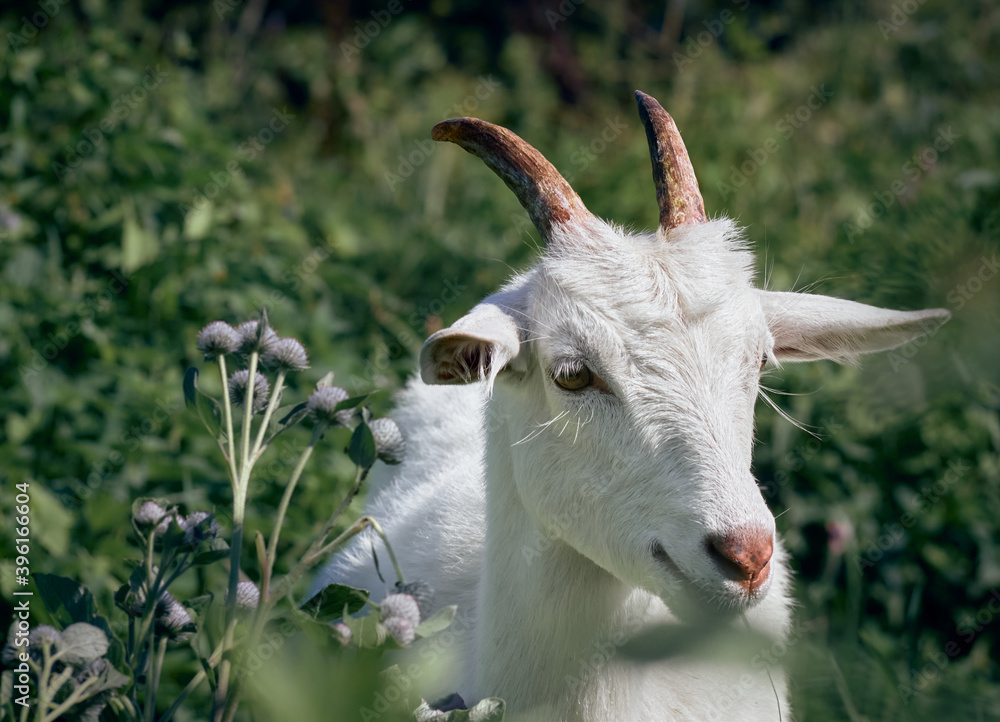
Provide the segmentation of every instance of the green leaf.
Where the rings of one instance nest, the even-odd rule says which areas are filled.
[[[301,610],[311,615],[315,620],[327,622],[340,618],[343,614],[346,606],[348,615],[356,613],[364,607],[369,598],[369,591],[338,584],[329,584],[302,606]]]
[[[361,618],[348,616],[342,620],[351,629],[353,642],[360,648],[377,648],[383,645],[389,635],[384,625],[380,624],[374,616],[369,615]]]
[[[267,314],[266,307],[262,307],[261,309],[259,321],[256,331],[256,337],[257,347],[261,348],[263,341],[267,335],[267,333],[270,328]]]
[[[348,409],[352,409],[366,402],[372,394],[368,394],[349,398],[342,401],[337,404],[334,410],[334,412]]]
[[[88,589],[71,579],[57,575],[34,573],[33,577],[44,605],[59,626],[63,629],[76,622],[92,623],[97,616],[95,603],[92,595]]]
[[[113,598],[116,606],[126,612],[128,607],[127,601],[131,588],[130,583],[126,583],[121,586],[118,589],[115,593]]]
[[[184,220],[183,235],[187,240],[196,241],[202,239],[207,233],[211,226],[213,211],[213,205],[211,201],[207,201],[200,206],[195,205],[186,215]]]
[[[266,442],[268,445],[280,434],[296,425],[307,416],[309,412],[307,403],[303,402],[290,408],[286,407],[277,410],[272,419],[269,429],[271,433]],[[288,412],[275,423],[275,419],[279,417],[284,411]]]
[[[192,410],[196,409],[197,403],[197,389],[196,385],[199,372],[197,368],[193,367],[189,367],[185,373],[183,384],[183,388],[185,400],[185,404],[187,408]]]
[[[361,468],[367,470],[374,464],[377,457],[377,452],[374,438],[367,424],[361,423],[354,431],[346,451],[351,461]]]
[[[185,373],[183,385],[184,389],[185,403],[189,410],[193,410],[197,413],[208,430],[216,439],[222,435],[222,415],[221,408],[216,400],[200,391],[197,387],[198,369],[191,366]]]
[[[213,548],[199,553],[194,557],[191,563],[195,566],[200,566],[215,563],[231,556],[231,549]]]
[[[65,645],[61,653],[61,658],[65,663],[75,666],[82,666],[107,654],[110,644],[104,631],[90,624],[83,622],[79,622],[70,625],[63,630],[62,634]]]
[[[451,625],[457,612],[457,605],[451,605],[441,609],[433,615],[419,624],[415,630],[416,636],[424,637],[428,637],[445,629]]]
[[[184,605],[191,610],[196,612],[199,617],[203,616],[203,611],[211,604],[214,599],[214,595],[210,593],[206,593],[189,599],[184,602]]]
[[[137,216],[135,206],[131,199],[127,199],[123,204],[124,217],[122,235],[122,267],[124,271],[130,272],[152,261],[158,256],[160,248],[158,240],[150,230],[144,228]]]

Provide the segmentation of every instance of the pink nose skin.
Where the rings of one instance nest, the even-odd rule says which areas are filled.
[[[749,596],[754,596],[768,579],[770,572],[769,562],[773,553],[773,533],[759,528],[741,528],[727,534],[709,537],[709,552],[727,576],[741,585]]]

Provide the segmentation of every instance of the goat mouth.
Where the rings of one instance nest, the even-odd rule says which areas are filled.
[[[690,581],[688,577],[666,551],[659,541],[654,541],[651,546],[652,556],[680,582],[685,584]]]
[[[659,541],[654,541],[651,545],[651,553],[658,564],[670,574],[669,592],[672,602],[668,606],[683,619],[692,620],[702,620],[720,615],[727,616],[737,612],[741,612],[759,600],[767,585],[762,582],[758,588],[743,589],[741,594],[735,596],[731,593],[713,593],[705,589],[684,572]]]

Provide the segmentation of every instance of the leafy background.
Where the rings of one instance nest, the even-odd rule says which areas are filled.
[[[125,625],[110,596],[129,574],[129,503],[140,495],[166,496],[190,510],[228,507],[228,483],[213,445],[181,402],[185,368],[199,362],[194,335],[210,320],[243,321],[264,305],[276,329],[307,344],[314,368],[290,380],[300,397],[329,369],[354,394],[376,389],[375,410],[386,413],[426,334],[452,321],[536,255],[536,236],[514,198],[490,172],[455,148],[430,145],[429,128],[444,117],[472,114],[512,128],[547,155],[598,215],[641,228],[657,222],[645,138],[634,109],[633,89],[651,92],[674,115],[686,139],[710,213],[732,215],[747,227],[769,288],[816,291],[895,308],[948,307],[955,317],[926,341],[847,369],[827,363],[786,367],[766,380],[782,410],[817,431],[813,438],[760,404],[755,470],[797,566],[798,629],[789,645],[773,652],[792,669],[794,707],[800,720],[1000,719],[1000,557],[999,276],[989,268],[1000,244],[1000,8],[986,2],[670,2],[519,2],[487,6],[463,0],[317,4],[219,0],[213,4],[88,0],[60,5],[25,43],[9,41],[42,6],[17,0],[0,12],[5,47],[0,65],[0,446],[3,518],[11,519],[15,483],[32,484],[32,571],[70,575],[89,586],[119,633]],[[377,658],[352,658],[291,638],[281,648],[297,651],[261,678],[260,719],[354,719],[376,692]],[[292,558],[352,478],[339,436],[318,451],[288,516],[285,554]],[[247,533],[267,528],[305,431],[266,464],[253,493]],[[2,617],[6,627],[15,588],[9,523],[0,526]],[[180,599],[224,588],[224,570],[192,575],[173,589]],[[169,700],[196,668],[186,655],[171,651],[162,696]],[[956,139],[913,178],[906,165],[949,128]],[[904,189],[859,232],[849,227],[898,180]],[[243,143],[267,126],[276,111],[288,122],[250,157]],[[167,74],[151,91],[137,91],[149,71]],[[101,140],[79,160],[72,150],[89,136]],[[205,390],[218,391],[218,379],[204,372]]]

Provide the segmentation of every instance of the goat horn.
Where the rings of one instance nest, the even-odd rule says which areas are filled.
[[[580,198],[568,183],[555,168],[540,152],[511,131],[479,119],[466,117],[447,120],[437,124],[432,131],[432,138],[436,141],[452,142],[482,159],[505,183],[512,190],[540,233],[544,242],[551,243],[553,226],[574,222],[583,222],[592,217]]]
[[[704,204],[689,156],[680,134],[673,119],[654,98],[640,91],[636,91],[639,113],[646,131],[652,164],[653,175],[659,209],[659,223],[662,233],[678,226],[707,222]]]

